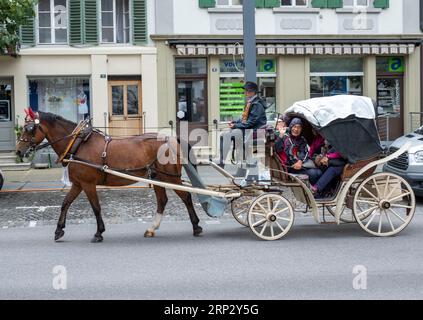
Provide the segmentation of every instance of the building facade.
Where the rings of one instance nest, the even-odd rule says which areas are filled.
[[[23,122],[25,108],[29,106],[36,110],[55,113],[75,122],[91,116],[95,126],[101,128],[108,127],[109,133],[122,136],[143,133],[150,126],[158,126],[157,95],[157,58],[156,49],[149,37],[149,33],[154,32],[154,0],[39,0],[36,9],[36,16],[22,27],[22,47],[18,57],[0,56],[0,150],[13,150],[15,146],[14,126]]]
[[[256,0],[257,68],[258,85],[268,105],[268,120],[287,109],[296,101],[310,98],[340,94],[365,95],[377,100],[381,140],[392,140],[410,130],[409,112],[421,112],[421,43],[423,34],[420,29],[419,0]],[[177,124],[180,119],[189,121],[191,130],[201,127],[206,128],[225,127],[227,122],[240,116],[244,106],[242,84],[243,80],[242,13],[242,0],[165,0],[156,2],[156,32],[152,37],[157,46],[158,64],[158,104],[160,109],[159,126],[167,126],[169,121]],[[217,140],[210,136],[207,144],[212,145]]]

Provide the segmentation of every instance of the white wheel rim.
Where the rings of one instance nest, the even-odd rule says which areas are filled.
[[[232,201],[231,206],[231,210],[233,215],[237,222],[238,222],[242,225],[248,227],[248,211],[249,209],[251,204],[255,198],[254,196],[240,196],[242,197],[236,199]]]
[[[255,235],[264,240],[276,240],[282,238],[288,233],[292,226],[294,221],[294,213],[291,204],[283,197],[277,194],[264,194],[256,199],[251,205],[248,212],[248,220],[249,226]]]
[[[407,181],[396,175],[388,173],[380,173],[367,178],[358,188],[354,198],[354,214],[357,221],[362,228],[369,233],[376,236],[383,237],[396,235],[404,229],[410,222],[414,215],[416,207],[415,195]]]

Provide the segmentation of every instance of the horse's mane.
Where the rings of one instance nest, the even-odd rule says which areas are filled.
[[[66,119],[62,117],[62,116],[47,112],[39,112],[40,117],[40,121],[41,120],[51,123],[49,124],[53,124],[57,121],[59,121],[66,122],[64,123],[74,126],[78,125],[76,123]]]

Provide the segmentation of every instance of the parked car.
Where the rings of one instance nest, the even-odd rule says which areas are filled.
[[[401,148],[406,143],[411,141],[412,145],[408,152],[403,154],[398,158],[391,161],[384,165],[383,169],[384,171],[394,173],[401,176],[409,182],[416,195],[423,197],[423,126],[413,132],[401,137],[394,141],[389,148],[389,155]]]
[[[1,191],[4,181],[4,176],[1,170],[0,171],[0,189]]]

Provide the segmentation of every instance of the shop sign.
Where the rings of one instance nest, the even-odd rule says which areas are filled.
[[[399,73],[403,73],[405,68],[404,67],[404,58],[402,57],[393,57],[389,59],[389,72]]]
[[[221,60],[220,63],[220,72],[223,73],[239,73],[244,72],[245,66],[245,64],[243,60],[239,59],[234,59],[228,60],[230,59],[226,60]],[[276,71],[276,60],[274,59],[261,59],[257,60],[257,72],[262,73],[275,73]]]

